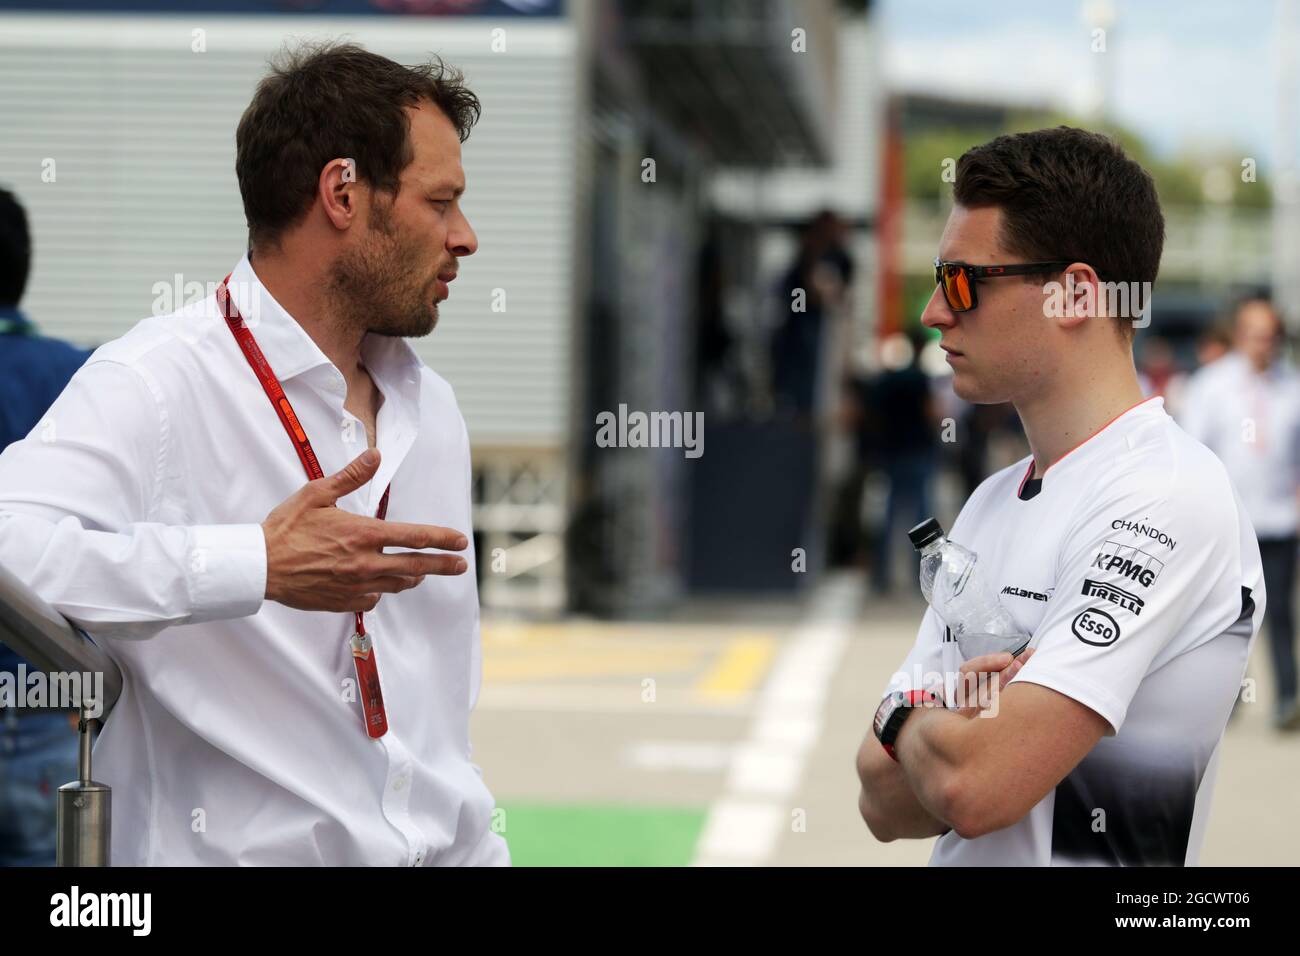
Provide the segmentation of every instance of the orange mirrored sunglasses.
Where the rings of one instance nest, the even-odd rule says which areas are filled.
[[[958,262],[946,261],[936,258],[934,262],[936,284],[942,286],[947,304],[953,312],[963,312],[972,310],[977,307],[976,280],[1007,276],[1028,275],[1046,273],[1065,268],[1072,263],[1066,261],[977,266]]]

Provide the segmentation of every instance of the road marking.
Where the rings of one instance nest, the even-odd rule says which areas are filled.
[[[666,625],[656,630],[643,625],[615,624],[601,631],[581,621],[573,634],[564,634],[547,625],[533,626],[511,622],[483,628],[483,672],[479,706],[502,709],[579,710],[586,709],[622,711],[640,710],[652,703],[654,710],[726,713],[738,713],[749,706],[778,645],[774,634],[739,628],[724,628],[721,641],[712,625],[701,635],[699,626]],[[646,700],[646,680],[653,680],[653,698]]]
[[[774,803],[732,798],[726,798],[711,805],[692,866],[723,866],[755,864],[769,857],[774,850],[785,821],[785,816],[781,807]],[[701,854],[701,848],[706,848],[707,852]]]
[[[750,692],[759,682],[769,666],[775,651],[775,640],[770,637],[732,638],[711,669],[696,684],[696,690],[702,696],[708,698],[730,698]]]
[[[825,702],[834,673],[848,646],[850,631],[861,605],[861,583],[856,575],[842,574],[829,578],[812,597],[809,616],[780,650],[767,681],[760,693],[749,733],[733,754],[723,795],[711,806],[692,865],[760,865],[772,855],[782,834],[792,821],[791,798],[799,792],[808,753],[819,736]]]
[[[730,759],[732,747],[726,742],[688,741],[675,740],[671,741],[640,741],[627,747],[623,755],[624,761],[640,770],[653,771],[668,771],[683,770],[699,772],[720,772],[726,768]]]

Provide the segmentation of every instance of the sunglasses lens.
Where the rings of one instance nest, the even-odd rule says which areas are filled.
[[[970,309],[972,305],[971,287],[966,271],[957,266],[944,264],[941,268],[941,278],[947,303],[953,311],[965,311]]]

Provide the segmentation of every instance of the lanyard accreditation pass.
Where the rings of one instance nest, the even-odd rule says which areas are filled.
[[[228,292],[229,274],[216,291],[217,303],[231,331],[262,386],[289,436],[310,479],[323,478],[324,474],[304,430],[278,380]],[[365,729],[370,738],[381,738],[387,731],[387,719],[372,638],[365,630],[363,612],[355,612],[355,631],[349,641],[362,701]],[[379,520],[385,520],[391,484],[383,493],[376,515]]]

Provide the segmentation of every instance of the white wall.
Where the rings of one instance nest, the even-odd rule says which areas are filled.
[[[574,46],[571,21],[465,20],[364,17],[228,17],[197,14],[169,16],[6,16],[0,19],[0,181],[26,204],[34,235],[35,263],[23,306],[42,331],[90,346],[118,336],[153,311],[171,311],[156,284],[219,282],[244,252],[246,232],[234,170],[234,130],[270,55],[289,37],[347,37],[400,62],[417,63],[433,50],[464,70],[485,111],[463,151],[468,187],[463,205],[480,238],[480,252],[465,262],[434,334],[412,342],[425,361],[454,385],[476,445],[556,446],[567,438],[570,367]],[[493,289],[505,289],[506,312],[491,311]],[[506,52],[492,52],[493,29],[505,29]],[[194,30],[202,30],[207,52],[194,52]],[[57,179],[42,181],[51,158]]]

